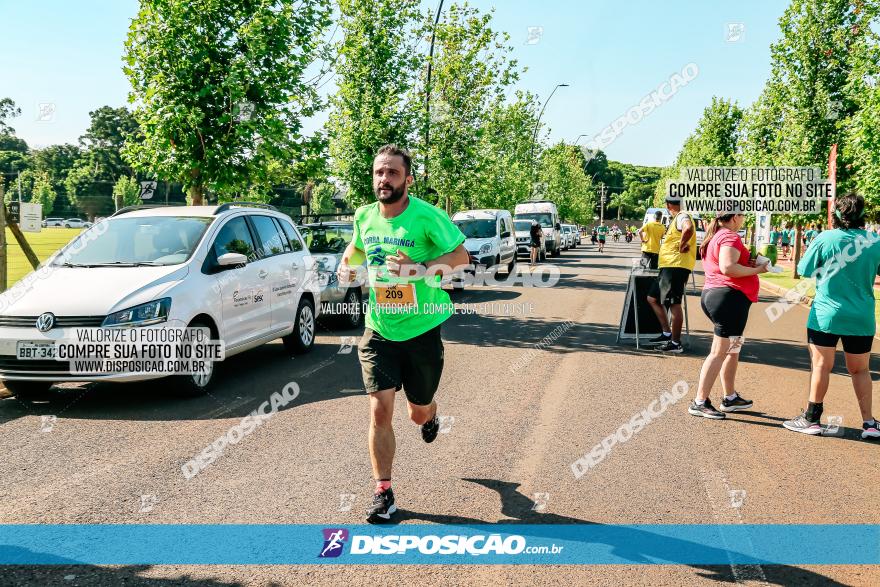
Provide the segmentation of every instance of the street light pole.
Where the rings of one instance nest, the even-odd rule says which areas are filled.
[[[534,189],[534,184],[536,180],[537,171],[537,167],[534,160],[534,152],[536,145],[538,131],[541,119],[548,103],[555,93],[558,88],[563,87],[569,87],[569,84],[564,83],[556,85],[550,95],[544,103],[537,119],[535,125],[530,153],[530,161],[532,162],[533,170],[533,175],[532,194]]]
[[[429,53],[429,57],[426,81],[426,115],[424,169],[424,183],[426,194],[428,189],[428,172],[429,150],[430,114],[431,84],[432,65],[433,59],[435,40],[436,28],[438,24],[444,0],[440,0],[434,23],[432,30]]]

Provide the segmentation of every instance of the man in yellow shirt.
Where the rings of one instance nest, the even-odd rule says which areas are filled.
[[[682,300],[685,294],[685,286],[696,263],[696,233],[694,223],[690,215],[681,211],[681,199],[667,196],[666,205],[671,216],[669,225],[659,251],[659,274],[646,299],[654,311],[662,328],[662,334],[650,342],[661,343],[658,349],[665,352],[682,353],[683,349],[680,341],[683,322]],[[670,307],[672,318],[671,328],[667,317],[666,306]]]
[[[661,222],[663,214],[659,209],[654,215],[654,220],[647,222],[637,231],[642,243],[642,258],[646,260],[644,263],[649,269],[658,269],[658,264],[661,239],[665,232],[666,228]]]

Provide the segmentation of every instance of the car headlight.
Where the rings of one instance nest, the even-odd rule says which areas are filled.
[[[492,247],[490,243],[485,243],[480,249],[479,254],[488,254],[491,250]]]
[[[133,327],[153,325],[167,321],[168,316],[171,304],[171,297],[158,300],[132,307],[121,311],[115,312],[107,316],[102,324],[102,327],[117,326],[129,326]]]

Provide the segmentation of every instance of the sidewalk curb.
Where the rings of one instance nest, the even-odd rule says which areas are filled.
[[[774,284],[768,283],[763,280],[759,282],[761,288],[784,297],[790,290]],[[812,306],[813,298],[808,296],[802,295],[798,301],[792,303],[797,303],[809,309]]]

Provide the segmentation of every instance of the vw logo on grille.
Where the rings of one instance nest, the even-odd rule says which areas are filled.
[[[45,312],[38,317],[36,321],[36,325],[37,329],[41,332],[46,332],[50,330],[54,327],[55,323],[55,315],[50,312]]]

